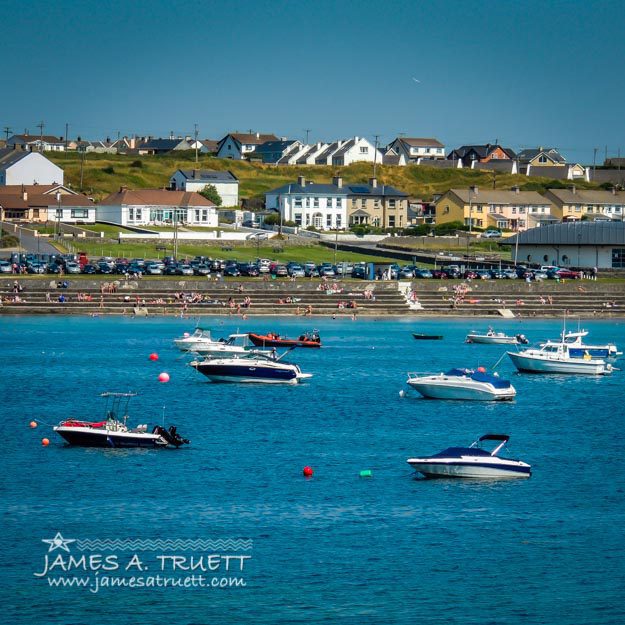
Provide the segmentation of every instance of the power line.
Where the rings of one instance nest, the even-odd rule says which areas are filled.
[[[306,142],[305,140],[306,145],[308,145],[309,139],[309,134],[311,131],[311,129],[304,129],[304,131],[306,134]]]
[[[6,137],[6,141],[8,141],[9,135],[12,131],[11,127],[5,126],[3,130],[4,130]]]

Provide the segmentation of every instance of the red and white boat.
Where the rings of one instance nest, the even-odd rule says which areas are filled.
[[[297,339],[284,337],[272,332],[265,334],[248,333],[250,341],[256,346],[261,347],[294,347],[317,348],[321,347],[320,337],[318,331],[314,330],[301,335]]]

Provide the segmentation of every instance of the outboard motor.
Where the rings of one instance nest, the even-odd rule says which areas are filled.
[[[153,430],[153,434],[157,434],[163,438],[169,444],[177,448],[184,444],[188,444],[191,442],[187,439],[182,437],[178,434],[175,426],[170,426],[169,431],[160,426],[156,425]]]
[[[528,344],[529,342],[527,338],[522,334],[521,334],[516,335],[516,336],[518,343],[523,344]]]

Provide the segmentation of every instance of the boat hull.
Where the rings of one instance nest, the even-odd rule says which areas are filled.
[[[283,383],[295,384],[307,376],[300,374],[295,367],[282,368],[270,367],[264,367],[259,365],[199,363],[190,363],[194,368],[213,382],[262,383]]]
[[[440,335],[428,335],[424,334],[412,333],[413,338],[417,340],[442,340],[444,336]]]
[[[467,343],[485,344],[511,344],[515,345],[519,343],[516,337],[500,336],[476,335],[469,335],[465,338]]]
[[[453,478],[476,479],[506,479],[527,478],[531,476],[531,467],[522,463],[503,464],[486,462],[482,459],[478,461],[467,460],[461,461],[435,461],[427,458],[421,459],[408,459],[409,464],[416,470],[429,478]]]
[[[57,426],[53,430],[62,437],[68,444],[77,446],[88,447],[127,448],[143,447],[150,448],[166,446],[166,442],[158,435],[145,433],[122,432],[103,429],[97,429],[82,427],[77,427]]]
[[[516,394],[516,390],[511,386],[506,389],[498,389],[492,388],[487,385],[478,383],[472,384],[467,380],[463,380],[460,386],[456,380],[441,380],[434,377],[430,378],[422,378],[410,379],[406,382],[413,388],[426,398],[431,399],[461,400],[478,401],[509,401],[513,400]]]
[[[602,375],[610,373],[611,369],[607,367],[605,362],[593,360],[573,359],[561,359],[539,357],[522,353],[511,352],[507,352],[514,365],[519,371],[535,373],[571,374],[586,375]]]

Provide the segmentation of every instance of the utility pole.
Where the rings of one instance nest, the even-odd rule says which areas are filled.
[[[596,159],[598,148],[594,148],[593,151],[593,180],[596,169]]]
[[[67,122],[65,125],[65,150],[67,150],[68,140],[68,131],[69,125]]]
[[[374,135],[375,142],[374,146],[374,158],[373,173],[373,177],[376,178],[377,160],[378,146],[378,142],[380,135]]]
[[[43,119],[37,126],[40,130],[40,142],[39,151],[43,151],[43,129],[45,125],[43,121]]]
[[[608,147],[606,144],[605,148],[604,157],[604,165],[605,165],[608,158]]]
[[[5,126],[3,130],[5,133],[5,137],[7,142],[8,141],[9,135],[12,131],[11,127]]]
[[[311,129],[304,129],[304,131],[306,134],[306,142],[305,140],[306,145],[308,145],[309,139],[309,134],[311,131]]]
[[[86,151],[87,150],[83,148],[81,151],[80,172],[80,192],[84,191],[83,190],[83,178],[84,162]]]
[[[198,148],[197,144],[198,140],[198,123],[194,124],[195,152],[195,158],[196,168],[198,164]]]

